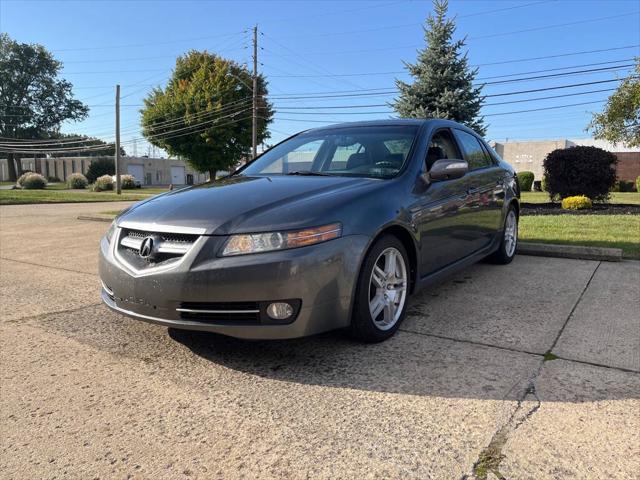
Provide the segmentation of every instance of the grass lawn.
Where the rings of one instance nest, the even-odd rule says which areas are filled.
[[[610,202],[611,203],[636,204],[640,204],[640,193],[636,192],[612,192]],[[525,203],[546,203],[550,201],[547,192],[522,192],[521,201]]]
[[[640,259],[640,215],[541,215],[539,216],[524,216],[520,218],[519,240],[529,242],[621,248],[625,258]]]
[[[65,183],[51,183],[43,190],[0,190],[0,205],[23,204],[54,203],[102,202],[125,201],[135,201],[144,199],[157,194],[167,192],[167,187],[146,188],[127,190],[123,190],[120,196],[116,195],[113,191],[99,192],[93,192],[87,189],[83,190],[79,189],[68,189]]]
[[[135,201],[142,200],[149,197],[149,194],[133,193],[124,193],[118,196],[113,192],[92,192],[80,190],[70,190],[50,189],[48,188],[44,190],[0,190],[0,205],[25,204],[58,203],[99,202],[130,201]]]

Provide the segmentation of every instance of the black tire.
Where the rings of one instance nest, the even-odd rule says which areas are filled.
[[[497,251],[488,257],[488,259],[491,263],[505,265],[511,263],[516,254],[517,246],[517,240],[518,224],[519,218],[516,209],[512,206],[510,206],[505,217],[501,237],[500,245]],[[515,247],[509,248],[505,233],[507,228],[507,223],[511,215],[515,216],[515,241],[516,243]]]
[[[353,313],[349,331],[351,337],[358,341],[369,343],[381,342],[392,336],[396,332],[406,315],[410,285],[410,274],[411,268],[405,247],[399,239],[392,235],[385,235],[376,241],[370,249],[363,263],[357,282]],[[373,269],[382,253],[389,248],[395,248],[400,254],[404,263],[406,275],[406,291],[400,315],[393,325],[385,329],[379,328],[373,318],[369,308],[369,304],[371,296],[371,278]]]

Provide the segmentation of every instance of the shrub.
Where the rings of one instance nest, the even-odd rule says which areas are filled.
[[[571,196],[562,199],[562,203],[561,205],[563,209],[571,210],[575,210],[586,209],[592,208],[592,201],[588,197],[584,196]]]
[[[542,190],[542,188],[541,181],[537,180],[533,182],[533,190],[537,192],[541,192]]]
[[[34,173],[30,170],[26,170],[28,171],[24,171],[20,177],[19,176],[16,182],[17,186],[21,187],[23,186],[23,182],[26,177],[32,173]]]
[[[571,148],[555,150],[548,154],[544,161],[544,169],[546,177],[548,190],[550,197],[558,195],[562,198],[573,196],[583,195],[596,200],[606,200],[616,180],[616,171],[617,157],[611,153],[596,147],[586,146],[576,146]]]
[[[136,188],[135,182],[135,178],[131,175],[126,174],[120,176],[121,180],[121,188],[124,189],[132,189]]]
[[[71,189],[84,189],[88,186],[88,181],[86,177],[81,173],[72,173],[67,179],[67,186]]]
[[[613,190],[615,191],[622,192],[631,192],[633,191],[634,183],[630,181],[627,181],[621,180],[616,183],[617,190]]]
[[[517,172],[517,176],[519,183],[521,191],[531,191],[532,186],[534,181],[534,173],[529,171]]]
[[[57,183],[61,182],[60,178],[59,178],[55,176],[49,176],[47,179],[49,183]]]
[[[93,191],[104,191],[113,189],[113,181],[111,175],[103,175],[98,177],[95,182],[93,186]]]
[[[46,179],[41,175],[37,173],[29,172],[22,175],[18,180],[18,184],[24,189],[44,189],[47,184]]]
[[[542,191],[548,192],[548,185],[547,176],[545,175],[543,175],[541,182],[541,187]]]
[[[640,193],[640,177],[639,175],[636,179],[636,191]]]
[[[115,174],[115,161],[111,158],[99,158],[92,161],[87,170],[86,176],[88,181],[92,183],[96,182],[99,177],[106,175],[110,175],[110,176]]]

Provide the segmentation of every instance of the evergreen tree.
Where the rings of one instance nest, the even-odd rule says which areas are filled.
[[[475,87],[473,83],[478,71],[469,67],[467,55],[461,52],[466,40],[453,40],[455,29],[455,21],[446,18],[448,7],[448,0],[434,0],[434,14],[430,14],[424,28],[426,47],[418,52],[417,62],[413,64],[405,63],[406,68],[415,80],[410,84],[396,79],[396,84],[400,93],[393,106],[400,116],[412,118],[440,118],[453,120],[472,128],[482,136],[485,132],[484,120],[479,114],[484,98],[481,93],[482,87]]]

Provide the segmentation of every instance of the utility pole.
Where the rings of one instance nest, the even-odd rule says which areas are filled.
[[[116,190],[117,196],[121,194],[120,162],[120,85],[116,85],[115,112],[115,166],[116,186]]]
[[[257,68],[258,62],[257,57],[258,53],[257,38],[257,25],[255,25],[253,29],[253,93],[252,116],[252,157],[256,159],[257,153],[257,121],[258,99],[258,77]]]

